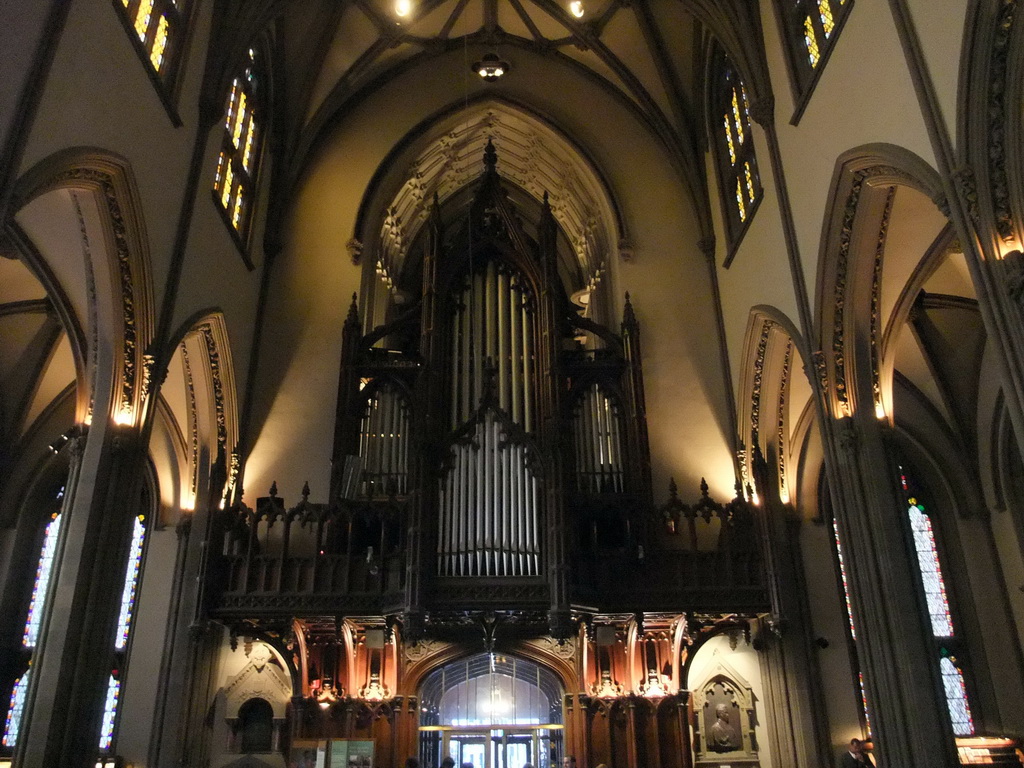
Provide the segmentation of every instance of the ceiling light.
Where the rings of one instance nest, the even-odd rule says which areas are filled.
[[[501,60],[496,53],[489,53],[484,55],[482,59],[473,65],[473,71],[486,81],[492,82],[503,76],[509,70],[509,66],[508,62]]]
[[[395,0],[394,11],[398,17],[406,17],[412,12],[412,0]]]
[[[578,18],[582,18],[584,14],[584,9],[582,0],[573,0],[569,5],[570,11],[574,17]]]

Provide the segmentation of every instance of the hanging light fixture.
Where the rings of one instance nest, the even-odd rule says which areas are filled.
[[[572,0],[569,5],[569,9],[572,15],[577,18],[582,18],[584,14],[584,6],[582,0]]]
[[[394,12],[397,17],[404,18],[409,16],[412,10],[412,0],[395,0],[394,7]]]
[[[486,81],[491,82],[495,81],[509,71],[510,66],[507,61],[503,61],[496,53],[488,53],[483,56],[481,60],[475,63],[472,68],[480,77]]]

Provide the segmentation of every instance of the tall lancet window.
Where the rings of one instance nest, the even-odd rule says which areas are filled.
[[[410,410],[408,402],[397,385],[387,381],[371,391],[366,402],[366,408],[360,423],[359,454],[362,465],[360,495],[366,497],[385,495],[394,496],[406,495],[409,460],[409,438]]]
[[[612,492],[619,493],[624,491],[622,447],[622,428],[619,408],[596,383],[589,387],[578,401],[574,410],[573,426],[577,487],[581,493],[595,494]]]
[[[540,548],[538,484],[529,462],[532,450],[529,435],[535,431],[536,409],[535,399],[536,355],[534,298],[520,273],[493,260],[482,266],[463,281],[455,299],[450,348],[451,426],[455,437],[440,488],[439,574],[443,576],[536,576],[540,574]]]
[[[931,628],[937,647],[941,675],[948,709],[954,734],[958,736],[971,736],[975,731],[960,656],[960,640],[956,635],[945,582],[931,519],[911,489],[906,472],[901,473],[902,490],[906,496],[907,514]]]
[[[6,712],[0,744],[0,755],[9,755],[16,746],[23,724],[23,719],[27,702],[34,654],[41,637],[41,631],[49,606],[50,588],[56,576],[55,569],[61,536],[64,517],[62,510],[65,490],[63,479],[56,491],[48,498],[43,500],[44,509],[50,513],[42,530],[37,557],[28,608],[21,634],[20,647],[10,654],[10,664],[16,676],[8,692]],[[7,652],[0,648],[0,653]]]

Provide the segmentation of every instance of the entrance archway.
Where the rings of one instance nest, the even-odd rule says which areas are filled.
[[[457,767],[469,763],[475,768],[523,768],[527,763],[539,768],[553,768],[562,754],[562,685],[554,673],[530,661],[497,653],[480,653],[448,664],[429,674],[421,685],[420,758],[423,765],[439,766],[444,757],[451,756]]]

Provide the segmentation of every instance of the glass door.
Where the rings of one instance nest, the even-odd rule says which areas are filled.
[[[453,731],[446,734],[445,754],[450,755],[454,760],[457,767],[461,768],[468,763],[475,768],[493,768],[490,758],[489,750],[490,732],[463,732]]]
[[[534,757],[536,753],[536,746],[534,733],[529,731],[494,730],[492,738],[496,757],[495,768],[523,768],[527,763],[536,767],[536,761]]]

